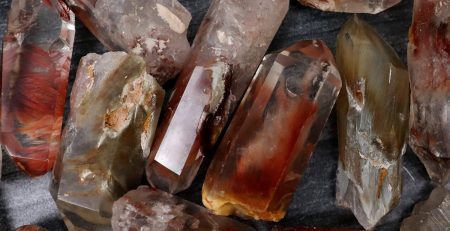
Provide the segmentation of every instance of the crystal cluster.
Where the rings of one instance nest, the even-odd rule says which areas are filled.
[[[205,17],[194,42],[191,58],[183,70],[168,105],[168,109],[157,132],[147,168],[147,177],[150,184],[160,189],[174,193],[188,188],[191,184],[205,155],[209,154],[211,147],[215,145],[218,138],[248,86],[255,71],[288,10],[289,0],[248,0],[244,1],[228,0],[213,0],[209,10]]]
[[[410,37],[408,55],[412,94],[410,142],[411,147],[424,164],[431,178],[435,181],[444,185],[450,183],[450,62],[450,2],[447,0],[414,0],[414,14],[412,26],[410,30]]]
[[[375,0],[377,1],[371,0],[297,0],[302,4],[314,8],[325,11],[341,12],[354,13],[368,13],[375,14],[385,10],[401,2],[401,0]]]
[[[168,193],[150,188],[146,186],[141,186],[136,190],[130,191],[114,203],[113,210],[112,227],[114,231],[137,230],[153,230],[157,231],[188,230],[228,231],[232,230],[241,231],[249,231],[254,229],[246,225],[240,223],[229,218],[217,216],[209,213],[208,210],[200,206],[178,198]]]
[[[191,19],[191,15],[177,0],[64,0],[74,11],[78,17],[103,44],[111,50],[116,51],[125,51],[139,55],[145,58],[147,65],[147,72],[153,76],[162,84],[169,79],[174,77],[180,71],[188,56],[190,50],[190,46],[186,36],[188,26]]]
[[[74,36],[74,15],[63,2],[55,0],[12,0],[8,20],[8,26],[3,41],[1,116],[1,129],[2,143],[19,167],[32,177],[42,175],[51,170],[59,150],[61,131]]]
[[[208,171],[203,188],[202,195],[204,205],[212,210],[215,214],[224,215],[235,214],[239,216],[266,220],[277,221],[284,217],[285,213],[309,160],[315,145],[333,107],[341,87],[341,80],[335,65],[332,53],[322,41],[301,41],[277,53],[267,55],[261,65],[235,115],[217,151]]]
[[[112,52],[101,55],[89,54],[81,59],[71,98],[71,112],[63,134],[62,154],[55,166],[52,193],[69,229],[74,230],[102,230],[109,228],[113,202],[128,191],[139,186],[143,178],[145,163],[152,142],[164,96],[164,92],[155,79],[145,72],[145,62],[141,57],[120,52]]]
[[[402,168],[401,157],[405,151],[408,127],[409,107],[409,83],[407,69],[395,52],[368,24],[354,16],[342,28],[338,35],[336,60],[343,80],[343,89],[337,103],[339,150],[337,185],[337,200],[339,205],[350,208],[362,226],[367,229],[372,229],[380,219],[395,207],[399,200],[401,193],[401,176]]]
[[[401,231],[420,231],[424,230],[431,231],[442,231],[450,229],[450,189],[443,187],[439,187],[434,190],[426,201],[418,203],[415,207],[410,217],[405,219],[402,223],[401,227]]]

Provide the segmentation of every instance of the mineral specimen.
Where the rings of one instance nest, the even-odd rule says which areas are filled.
[[[420,231],[424,230],[431,231],[446,231],[450,229],[450,189],[443,187],[437,187],[431,194],[428,200],[417,204],[414,209],[411,216],[403,221],[401,227],[401,231]]]
[[[450,20],[450,1],[446,0],[416,0],[414,3],[414,13],[413,22],[410,32],[410,37],[408,55],[408,59],[412,93],[411,121],[410,140],[410,146],[423,162],[429,174],[433,180],[444,185],[450,183]]]
[[[246,225],[240,223],[229,218],[217,216],[212,214],[206,209],[193,203],[180,199],[172,195],[162,191],[151,189],[146,186],[142,186],[135,190],[131,191],[115,202],[113,208],[112,227],[114,231],[139,230],[153,230],[157,231],[182,230],[226,231],[236,230],[240,231],[255,230]]]
[[[405,151],[408,127],[409,109],[409,86],[408,73],[405,66],[395,52],[377,33],[370,25],[354,16],[342,28],[338,35],[336,60],[344,83],[337,105],[339,148],[339,155],[337,185],[337,200],[339,205],[350,208],[362,226],[366,229],[372,229],[382,217],[390,211],[398,203],[401,192],[401,174],[402,170],[401,157]]]
[[[322,41],[301,41],[278,53],[270,54],[265,57],[251,85],[239,107],[225,135],[209,168],[203,188],[202,195],[203,203],[215,213],[221,215],[235,214],[239,216],[266,220],[277,221],[283,218],[312,153],[335,102],[341,87],[341,82],[339,74],[335,66],[333,55]]]
[[[1,122],[1,133],[3,145],[21,169],[31,176],[41,175],[52,169],[54,162],[59,150],[60,138],[64,108],[75,30],[73,13],[61,1],[53,0],[12,0],[8,21],[8,28],[3,41],[3,51],[1,109],[2,113]]]
[[[375,0],[377,1],[371,0],[297,0],[302,4],[314,8],[325,11],[341,12],[354,13],[367,13],[376,14],[389,8],[401,2],[401,0]]]
[[[227,0],[213,0],[209,10],[205,17],[194,42],[192,56],[182,72],[169,103],[169,107],[157,132],[147,168],[147,177],[149,182],[158,188],[174,193],[188,188],[193,180],[204,157],[214,145],[249,84],[252,76],[288,10],[289,0],[249,0],[245,1]]]
[[[113,51],[125,51],[139,55],[145,58],[147,65],[147,72],[153,76],[162,84],[169,79],[174,77],[180,71],[188,56],[190,49],[190,45],[186,37],[187,29],[191,19],[191,14],[176,0],[64,0],[74,11],[77,16],[104,45],[109,49]]]
[[[23,226],[16,229],[16,231],[46,231],[48,230],[41,227],[34,225],[25,225],[27,226]]]
[[[55,166],[54,177],[51,190],[53,195],[69,229],[74,230],[103,230],[110,226],[110,219],[113,200],[117,199],[128,191],[139,186],[143,177],[146,159],[150,149],[164,96],[164,92],[155,79],[145,72],[145,62],[141,57],[120,52],[111,52],[103,55],[89,54],[81,59],[71,98],[71,111],[63,134],[62,153]]]

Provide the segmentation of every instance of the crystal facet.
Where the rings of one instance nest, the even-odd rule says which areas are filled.
[[[419,202],[415,207],[410,217],[405,219],[402,223],[401,227],[401,231],[446,231],[450,229],[450,189],[443,187],[438,187],[431,192],[429,199],[423,202]]]
[[[152,189],[146,186],[141,186],[136,190],[130,191],[114,203],[113,209],[112,226],[114,231],[137,230],[156,230],[154,231],[189,230],[220,231],[229,231],[233,230],[240,231],[249,231],[254,229],[246,225],[240,223],[229,218],[217,216],[210,213],[207,209],[195,204],[176,197],[163,191]]]
[[[191,18],[191,14],[176,0],[64,0],[74,11],[78,17],[103,44],[109,49],[115,51],[125,51],[139,55],[145,58],[147,65],[147,72],[153,76],[162,84],[169,79],[174,77],[180,71],[188,56],[190,50],[190,46],[186,36],[187,31]]]
[[[414,14],[412,26],[410,30],[410,37],[408,55],[412,94],[410,145],[413,150],[418,156],[424,164],[431,178],[435,181],[444,185],[450,183],[450,20],[450,1],[446,0],[416,0],[414,3]]]
[[[288,9],[289,0],[248,0],[244,1],[228,0],[213,0],[196,37],[193,47],[192,56],[182,72],[169,103],[169,107],[157,132],[147,168],[147,178],[152,185],[160,189],[171,192],[178,192],[189,187],[199,168],[204,156],[210,152],[210,148],[216,143],[217,139],[245,91],[258,65],[280,25]]]
[[[280,52],[267,55],[260,66],[221,143],[208,171],[202,193],[203,203],[215,213],[221,215],[235,214],[239,216],[267,220],[277,221],[283,218],[312,153],[335,102],[341,86],[340,76],[335,66],[333,55],[322,41],[301,41]]]
[[[89,54],[81,59],[71,98],[71,111],[63,134],[62,153],[55,166],[52,193],[69,229],[74,230],[105,230],[110,224],[111,209],[113,201],[132,189],[140,185],[144,174],[145,163],[152,142],[164,96],[164,92],[155,79],[145,72],[145,62],[141,57],[120,52],[111,52],[103,55]]]
[[[3,40],[1,116],[1,133],[3,145],[21,169],[31,176],[40,176],[52,169],[54,162],[59,150],[61,130],[65,103],[75,29],[74,24],[74,15],[63,2],[55,0],[12,0],[11,9],[8,19],[8,28]]]
[[[383,11],[401,2],[401,0],[375,0],[377,1],[371,0],[297,0],[302,4],[314,8],[325,11],[341,12],[354,13],[368,13],[375,14]]]
[[[382,217],[395,207],[399,200],[401,193],[401,157],[405,151],[408,127],[409,107],[409,83],[407,69],[393,49],[384,41],[370,25],[355,16],[346,23],[338,34],[336,59],[343,81],[343,88],[337,104],[339,147],[339,155],[337,185],[337,200],[339,205],[350,208],[362,226],[367,229],[372,229]]]

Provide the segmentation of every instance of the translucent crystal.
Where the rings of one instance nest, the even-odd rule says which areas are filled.
[[[12,0],[8,20],[8,28],[3,39],[1,115],[1,133],[3,145],[20,168],[32,177],[42,175],[51,170],[59,150],[61,130],[63,117],[75,30],[73,14],[62,1],[52,0]]]
[[[410,30],[410,37],[408,53],[408,59],[412,93],[410,145],[413,150],[423,162],[431,178],[435,181],[444,185],[450,183],[450,62],[450,1],[446,0],[416,0],[414,3],[414,14],[412,26]]]
[[[136,190],[130,191],[114,203],[113,210],[112,226],[114,231],[135,230],[153,230],[157,231],[186,230],[223,231],[229,231],[233,230],[240,231],[249,231],[254,229],[246,225],[240,223],[229,218],[212,215],[207,209],[187,201],[183,200],[165,192],[153,189],[146,186],[141,186]]]
[[[344,83],[337,105],[339,146],[339,155],[337,185],[337,200],[339,205],[350,208],[362,226],[366,229],[372,229],[380,219],[395,207],[399,200],[401,193],[401,177],[402,167],[401,158],[405,151],[408,127],[409,107],[409,86],[408,73],[405,66],[395,52],[377,33],[369,24],[354,16],[344,25],[338,35],[336,60]]]
[[[202,162],[204,155],[210,154],[210,149],[216,142],[221,132],[245,91],[258,65],[280,25],[288,9],[289,0],[249,0],[245,1],[227,0],[213,0],[209,10],[200,28],[195,40],[191,57],[181,74],[169,103],[165,116],[157,132],[147,168],[147,176],[149,183],[160,189],[174,193],[184,190],[190,186]]]
[[[145,62],[141,57],[120,52],[111,52],[103,55],[89,54],[81,59],[71,98],[71,111],[63,134],[62,155],[55,166],[54,175],[51,191],[53,196],[69,230],[109,230],[112,205],[113,201],[132,189],[140,185],[143,177],[146,159],[150,149],[160,112],[164,96],[164,92],[155,79],[145,72]]]
[[[401,2],[401,0],[297,0],[302,4],[314,8],[325,11],[343,12],[352,13],[368,13],[375,14],[385,10]]]
[[[203,187],[202,196],[204,205],[215,213],[221,215],[235,215],[257,219],[277,221],[283,218],[312,153],[335,102],[341,86],[340,76],[335,66],[333,55],[322,41],[300,41],[282,51],[267,55],[260,66],[224,137],[210,166]]]
[[[187,31],[191,18],[191,14],[176,0],[63,0],[73,9],[77,16],[104,45],[113,51],[125,51],[139,55],[145,58],[147,65],[147,72],[153,76],[162,84],[169,79],[174,77],[180,71],[188,56],[190,50],[190,46],[186,36]]]

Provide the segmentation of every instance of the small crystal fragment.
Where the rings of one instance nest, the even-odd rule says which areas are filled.
[[[104,45],[109,49],[113,51],[126,51],[144,57],[147,64],[147,72],[156,78],[160,84],[164,84],[168,80],[176,76],[183,66],[187,58],[190,51],[190,45],[186,37],[187,31],[191,18],[191,14],[176,0],[65,0],[74,11],[77,16]]]
[[[16,231],[46,231],[48,230],[41,227],[34,225],[24,225],[26,226],[22,226],[16,229]]]
[[[153,189],[146,186],[141,186],[136,190],[130,191],[114,203],[113,210],[112,227],[114,231],[143,230],[167,231],[172,230],[193,230],[216,231],[249,231],[254,229],[246,225],[240,223],[229,218],[213,215],[206,209],[193,203],[183,200],[165,192]]]
[[[415,207],[410,217],[406,218],[402,223],[401,227],[401,231],[420,231],[424,230],[429,231],[442,231],[450,229],[450,189],[443,187],[438,187],[431,192],[429,199],[423,202],[419,202]]]
[[[342,12],[353,13],[367,13],[376,14],[385,10],[401,2],[401,0],[375,0],[377,1],[371,0],[298,0],[301,4],[324,11]]]
[[[2,142],[5,148],[20,169],[32,176],[42,175],[51,170],[59,150],[61,129],[63,117],[75,30],[73,14],[62,1],[52,0],[12,0],[8,20],[8,28],[3,39],[1,117],[1,130]]]
[[[202,197],[204,205],[218,215],[229,215],[234,214],[245,218],[249,217],[257,219],[277,221],[284,217],[290,202],[330,113],[333,107],[341,87],[341,81],[331,52],[322,41],[300,41],[280,52],[267,55],[260,66],[224,137],[210,166],[203,186]]]
[[[401,158],[405,151],[408,127],[409,107],[409,86],[408,73],[405,66],[395,52],[377,33],[369,24],[354,16],[344,25],[338,35],[336,60],[344,83],[337,105],[339,148],[339,154],[337,184],[337,200],[339,205],[350,208],[362,226],[366,229],[372,229],[379,221],[385,215],[395,207],[399,200],[401,193],[401,175],[402,169]]]
[[[53,196],[69,230],[101,230],[110,228],[110,219],[113,201],[117,199],[128,191],[139,186],[143,177],[146,159],[152,142],[164,96],[164,92],[155,79],[145,72],[145,62],[141,57],[120,52],[111,52],[103,55],[89,54],[81,59],[71,97],[71,111],[63,134],[62,155],[55,165],[54,176],[51,189]]]
[[[155,187],[173,193],[181,191],[189,187],[197,173],[205,155],[209,154],[229,119],[246,90],[256,69],[288,10],[289,0],[248,0],[244,1],[228,0],[213,0],[209,10],[203,21],[195,40],[191,57],[181,74],[169,103],[165,116],[157,132],[147,168],[147,180]]]
[[[430,176],[434,181],[443,185],[450,183],[450,62],[450,1],[446,0],[414,0],[414,13],[412,26],[410,29],[410,37],[408,53],[408,59],[411,83],[412,95],[410,141],[410,146],[424,164]]]

